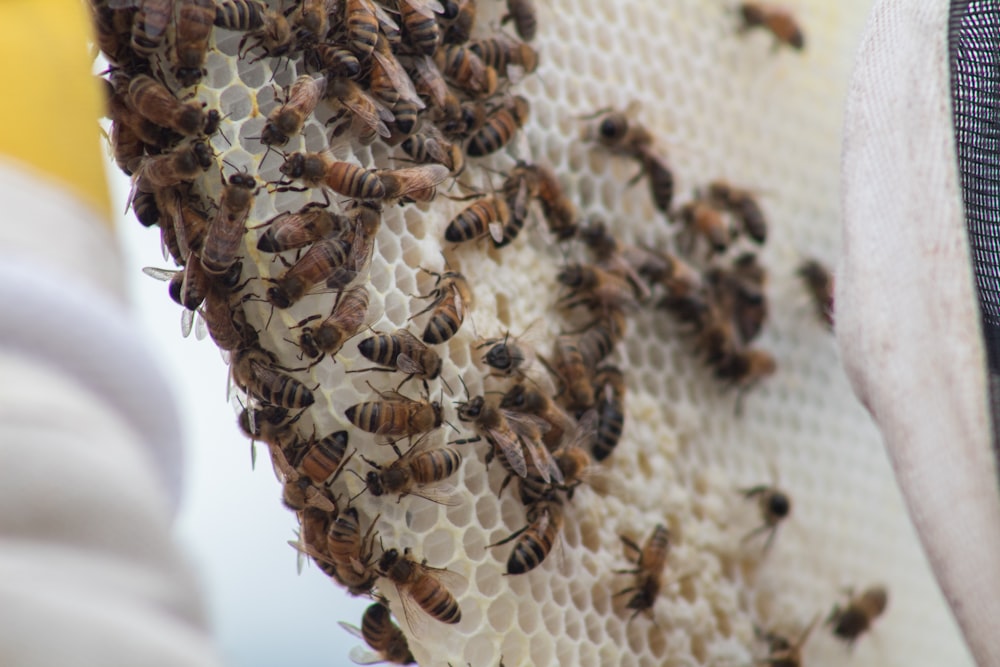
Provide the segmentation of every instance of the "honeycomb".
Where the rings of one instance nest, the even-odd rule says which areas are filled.
[[[565,505],[565,522],[550,556],[527,575],[505,575],[511,544],[488,548],[525,525],[525,509],[511,489],[497,496],[506,473],[498,463],[486,468],[484,443],[456,445],[462,456],[450,505],[363,493],[368,464],[354,455],[332,486],[341,510],[348,497],[366,529],[377,516],[377,549],[412,549],[414,558],[455,574],[443,579],[461,608],[462,622],[450,626],[419,614],[406,619],[397,587],[379,577],[376,590],[387,599],[420,665],[751,665],[768,654],[754,627],[793,639],[844,597],[843,588],[883,583],[890,592],[889,610],[851,651],[824,627],[814,630],[804,647],[803,665],[850,661],[856,665],[971,664],[909,523],[876,430],[848,388],[832,337],[818,320],[795,269],[806,256],[836,263],[841,105],[855,48],[870,1],[789,2],[807,34],[803,53],[777,47],[763,30],[740,35],[735,4],[694,0],[665,3],[548,0],[538,4],[540,68],[531,75],[512,77],[511,90],[531,101],[531,118],[507,149],[490,158],[477,158],[430,203],[384,208],[369,270],[360,280],[370,297],[367,323],[374,331],[422,330],[427,315],[410,318],[424,308],[437,271],[460,270],[471,286],[475,301],[457,335],[436,349],[443,359],[442,380],[430,381],[430,400],[441,399],[447,424],[427,437],[435,445],[475,435],[457,416],[456,402],[505,388],[509,383],[486,374],[479,342],[510,333],[547,355],[556,336],[581,324],[558,308],[557,274],[567,262],[589,259],[581,245],[554,242],[537,210],[513,244],[497,250],[489,242],[444,247],[444,227],[468,202],[456,200],[474,192],[492,192],[519,159],[549,165],[585,219],[603,219],[621,242],[673,248],[679,228],[654,207],[644,180],[630,187],[636,164],[584,139],[596,109],[631,106],[669,157],[680,202],[712,179],[723,178],[758,191],[771,225],[768,242],[759,249],[771,310],[759,345],[776,355],[779,371],[742,395],[718,382],[695,354],[682,326],[648,304],[628,314],[627,336],[610,357],[626,374],[625,432],[615,451]],[[240,33],[215,29],[197,99],[226,115],[211,142],[218,163],[197,184],[217,202],[222,188],[219,173],[246,169],[263,182],[279,182],[282,157],[259,142],[266,118],[296,76],[310,71],[297,58],[238,57]],[[301,367],[297,324],[308,317],[329,314],[336,295],[316,293],[281,311],[260,300],[286,266],[256,249],[263,222],[322,198],[319,192],[275,192],[273,187],[258,192],[242,247],[247,319],[283,367]],[[347,429],[350,448],[385,466],[396,458],[391,448],[349,423],[344,409],[399,386],[400,373],[348,373],[372,366],[356,349],[364,331],[335,356],[294,375],[315,389],[316,400],[293,425],[303,438]],[[671,541],[662,591],[648,615],[634,615],[619,592],[635,582],[621,536],[641,544],[659,523],[670,529]],[[366,167],[405,167],[400,149],[344,137],[328,140],[331,108],[323,103],[282,151],[323,150]],[[781,486],[794,506],[767,550],[763,538],[743,539],[763,521],[757,506],[740,491],[760,484]],[[498,1],[479,5],[476,35],[497,31],[505,7]],[[553,392],[545,371],[536,362],[530,376]],[[401,391],[418,398],[421,383],[411,380]]]

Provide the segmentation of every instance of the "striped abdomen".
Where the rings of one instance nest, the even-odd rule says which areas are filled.
[[[491,232],[490,225],[498,223],[502,225],[508,221],[509,215],[509,209],[503,198],[495,196],[489,196],[473,203],[460,212],[449,224],[445,231],[445,238],[448,242],[457,243],[478,239]]]
[[[528,511],[529,527],[518,539],[508,559],[507,574],[521,574],[531,571],[540,565],[551,550],[561,528],[563,517],[561,504],[553,501],[544,501],[531,506]]]
[[[315,484],[320,484],[328,480],[332,475],[336,473],[345,455],[348,442],[348,436],[347,431],[337,431],[323,438],[311,446],[306,452],[298,466],[301,472]]]
[[[326,186],[340,194],[357,199],[382,199],[385,195],[385,189],[380,178],[376,172],[348,162],[334,162],[327,165],[323,181]]]

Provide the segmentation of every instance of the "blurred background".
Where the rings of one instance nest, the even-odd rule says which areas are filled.
[[[293,514],[280,503],[280,486],[273,473],[266,447],[258,444],[257,466],[251,470],[250,442],[238,429],[235,412],[226,399],[228,368],[212,341],[181,337],[181,308],[168,297],[167,284],[142,274],[142,267],[176,268],[162,257],[158,228],[144,229],[125,208],[131,182],[109,161],[108,166],[128,289],[136,320],[169,381],[184,423],[185,486],[175,534],[201,584],[206,608],[221,655],[228,666],[245,667],[310,664],[337,667],[355,664],[347,657],[351,647],[364,643],[338,626],[340,620],[360,626],[361,615],[371,600],[349,597],[311,563],[305,563],[301,575],[297,574],[297,553],[287,542],[295,539],[297,524]]]

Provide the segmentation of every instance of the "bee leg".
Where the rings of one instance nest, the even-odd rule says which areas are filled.
[[[527,530],[529,526],[525,524],[525,526],[518,530],[513,533],[507,537],[495,543],[489,545],[485,548],[490,548],[502,545],[507,543],[517,538]]]

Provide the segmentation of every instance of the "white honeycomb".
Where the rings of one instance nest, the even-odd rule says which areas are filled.
[[[804,53],[776,47],[764,32],[738,36],[735,4],[718,0],[643,1],[545,0],[538,2],[540,68],[513,87],[533,105],[530,121],[507,155],[470,161],[461,184],[483,188],[502,179],[481,167],[504,171],[520,158],[549,164],[585,217],[601,217],[625,242],[669,243],[676,230],[653,208],[645,181],[628,188],[635,165],[582,140],[583,116],[605,107],[640,102],[638,116],[670,156],[681,200],[697,186],[720,177],[758,190],[772,228],[761,258],[768,268],[771,311],[760,345],[776,354],[780,371],[749,392],[739,413],[734,392],[725,390],[693,356],[690,343],[666,314],[645,306],[629,318],[628,335],[612,357],[625,371],[628,385],[625,434],[592,486],[580,487],[567,508],[561,542],[540,567],[524,576],[504,576],[510,546],[485,548],[524,525],[524,510],[512,492],[496,498],[504,470],[484,465],[485,444],[464,445],[455,507],[445,507],[417,497],[377,499],[366,493],[354,500],[364,526],[379,513],[378,534],[385,547],[412,548],[416,557],[460,575],[465,582],[450,589],[461,605],[462,622],[451,627],[430,619],[405,632],[420,665],[605,665],[748,666],[767,655],[753,625],[792,637],[841,599],[843,587],[885,583],[890,593],[889,611],[851,651],[822,627],[806,643],[803,664],[958,665],[971,663],[916,540],[874,427],[848,388],[831,335],[819,324],[794,269],[806,255],[835,264],[839,243],[838,179],[841,113],[849,71],[871,0],[787,0],[807,32]],[[571,323],[556,311],[556,276],[568,252],[548,235],[537,211],[528,230],[506,249],[471,243],[447,253],[449,265],[469,278],[476,304],[458,335],[442,347],[445,417],[464,434],[444,428],[430,436],[436,443],[467,436],[453,405],[463,398],[459,376],[474,395],[504,387],[478,364],[477,338],[522,333],[543,352]],[[304,71],[296,60],[236,59],[240,33],[217,30],[198,98],[228,115],[211,145],[235,169],[248,168],[267,181],[279,180],[280,154],[264,154],[258,137],[280,89]],[[368,279],[370,324],[375,331],[423,327],[424,319],[408,322],[434,281],[418,267],[443,271],[443,227],[465,204],[439,197],[432,204],[386,209]],[[387,463],[394,454],[348,423],[343,410],[373,395],[367,384],[394,389],[400,375],[344,372],[371,365],[356,350],[360,336],[302,378],[320,386],[316,403],[297,424],[305,435],[349,429],[351,446]],[[663,591],[650,617],[633,615],[617,592],[633,584],[620,534],[642,543],[657,523],[666,523],[673,537]],[[738,489],[774,481],[791,495],[794,509],[765,555],[762,540],[740,541],[762,521],[755,503],[744,499]],[[290,366],[300,365],[289,327],[308,315],[330,313],[332,294],[308,296],[287,311],[275,311],[261,342]],[[334,142],[335,156],[369,166],[402,166],[399,149]],[[260,193],[250,226],[301,206],[308,195]],[[321,104],[315,119],[284,150],[319,150],[327,144],[324,123],[332,110]],[[277,276],[285,267],[256,250],[257,231],[246,235],[247,275]],[[480,0],[477,30],[485,33],[497,27],[504,3]],[[249,318],[261,331],[272,311],[267,304],[247,302]],[[336,481],[341,493],[354,496],[363,483],[346,473]],[[381,580],[379,588],[400,617],[395,588]],[[218,194],[219,174],[211,169],[203,185]],[[362,475],[369,469],[357,456],[348,465]],[[267,284],[255,281],[247,289],[262,296]],[[410,382],[403,392],[416,397],[420,383]],[[574,246],[569,256],[587,257]]]

